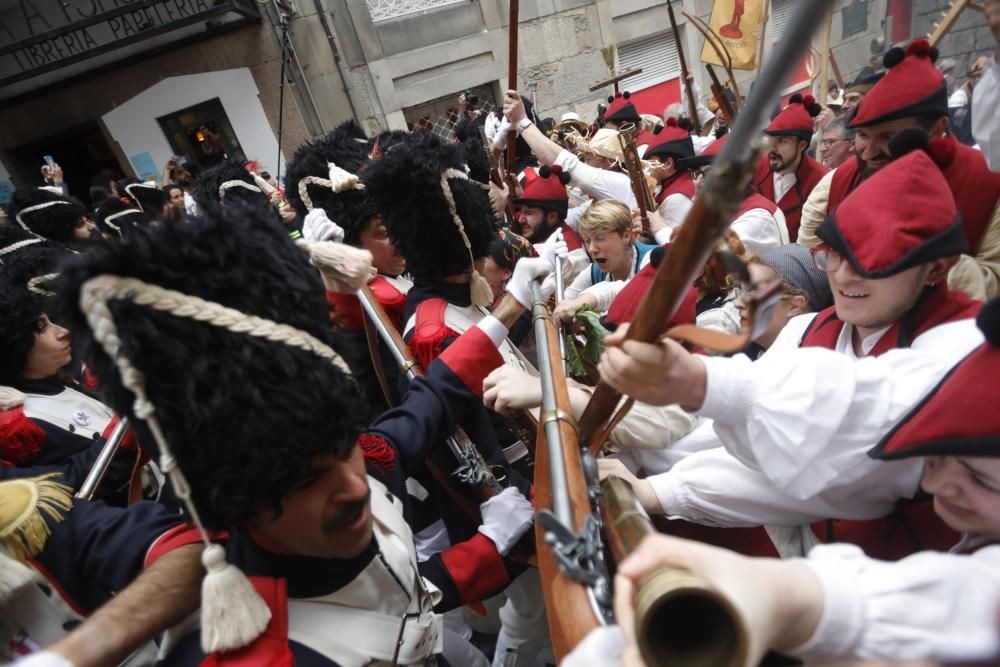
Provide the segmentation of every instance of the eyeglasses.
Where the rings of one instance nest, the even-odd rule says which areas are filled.
[[[830,147],[836,143],[841,142],[852,141],[849,139],[841,138],[839,139],[822,139],[821,144],[826,148]]]
[[[844,260],[841,254],[827,246],[822,245],[811,249],[811,253],[814,264],[817,268],[828,273],[832,273],[838,270]]]
[[[778,283],[783,283],[782,279],[777,276],[747,285],[742,291],[740,296],[745,300],[755,300],[764,295],[768,295]]]
[[[708,170],[707,168],[703,170],[697,169],[693,169],[689,170],[689,174],[692,180],[696,180],[707,175]]]

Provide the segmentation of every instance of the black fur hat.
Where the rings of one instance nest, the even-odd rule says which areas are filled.
[[[312,206],[322,208],[330,219],[345,230],[345,243],[357,245],[361,235],[376,211],[364,189],[348,186],[336,193],[327,183],[331,174],[331,164],[353,176],[357,176],[368,162],[367,139],[362,142],[357,135],[360,129],[355,122],[349,122],[342,125],[323,138],[304,144],[296,151],[285,172],[286,198],[300,216],[306,216]],[[308,177],[322,179],[322,183],[302,183]],[[304,190],[309,203],[301,196]],[[343,175],[348,181],[353,180]]]
[[[15,385],[20,378],[26,364],[28,355],[35,342],[35,335],[39,330],[39,322],[44,309],[44,297],[29,291],[21,285],[15,283],[4,273],[0,273],[0,385]]]
[[[100,232],[111,237],[123,238],[133,233],[138,229],[150,225],[155,219],[153,214],[144,211],[134,206],[130,206],[119,199],[111,197],[101,203],[94,212],[94,221]]]
[[[490,165],[488,150],[478,124],[472,120],[464,118],[456,124],[454,131],[456,138],[463,147],[465,154],[465,160],[468,165],[470,178],[480,183],[486,184],[490,183]]]
[[[52,294],[54,279],[51,277],[59,272],[61,263],[74,255],[72,251],[61,245],[32,237],[37,243],[30,243],[32,239],[26,239],[29,243],[21,246],[10,245],[16,250],[0,255],[0,274],[7,284],[21,289],[25,289],[42,296],[48,296]]]
[[[141,210],[150,214],[155,218],[161,217],[162,211],[167,199],[166,193],[154,183],[136,180],[123,186],[122,195],[127,197]]]
[[[37,235],[62,244],[67,244],[73,241],[75,227],[86,214],[84,207],[41,187],[16,190],[6,211],[11,224],[15,224]]]
[[[467,178],[462,145],[444,141],[429,131],[417,131],[407,136],[370,164],[363,177],[367,189],[381,215],[390,237],[406,260],[408,271],[417,279],[436,282],[448,276],[462,273],[470,269],[473,259],[487,256],[493,229],[493,213],[486,191],[478,184]],[[451,176],[444,181],[455,206],[453,211],[442,185],[442,177],[450,169]],[[470,247],[466,243],[456,221],[456,214],[461,222]]]
[[[363,413],[352,379],[330,361],[313,352],[188,317],[167,313],[123,299],[109,301],[124,357],[145,374],[147,394],[206,526],[218,529],[240,525],[260,510],[280,511],[282,499],[315,477],[318,460],[325,456],[346,457],[352,451],[358,431],[357,416]],[[105,400],[120,414],[127,414],[143,435],[148,435],[133,410],[136,398],[122,383],[119,370],[97,341],[78,304],[84,282],[103,274],[133,278],[298,329],[329,346],[331,339],[328,308],[320,275],[288,237],[286,229],[256,206],[235,204],[209,209],[193,222],[170,222],[128,238],[100,244],[70,263],[61,274],[58,299],[75,339],[102,386]]]
[[[257,186],[253,177],[247,170],[244,161],[234,158],[230,158],[200,173],[196,179],[194,197],[200,212],[224,204],[228,205],[234,202],[248,203],[260,206],[269,205],[268,197]],[[231,185],[235,182],[241,182],[246,185]]]

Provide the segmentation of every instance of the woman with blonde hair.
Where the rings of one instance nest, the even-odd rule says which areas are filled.
[[[593,203],[581,219],[577,231],[592,262],[590,269],[582,271],[566,289],[564,301],[558,305],[555,314],[559,319],[569,319],[579,306],[588,305],[601,312],[606,311],[614,297],[625,283],[649,262],[649,252],[657,246],[637,242],[632,230],[632,216],[628,205],[616,200],[602,200]]]

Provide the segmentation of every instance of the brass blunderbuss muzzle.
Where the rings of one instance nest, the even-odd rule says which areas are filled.
[[[651,573],[638,582],[635,597],[635,636],[643,659],[649,667],[740,667],[745,663],[748,649],[747,631],[736,610],[729,601],[700,577],[689,571],[681,569],[662,569]],[[619,562],[636,549],[643,538],[656,532],[649,517],[638,502],[630,485],[619,477],[611,476],[601,481],[602,494],[601,501],[607,544],[615,561]]]

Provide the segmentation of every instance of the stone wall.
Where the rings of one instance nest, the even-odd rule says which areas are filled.
[[[977,11],[967,9],[961,15],[948,34],[944,36],[938,46],[940,53],[939,63],[946,58],[953,59],[956,63],[951,83],[955,86],[965,83],[969,64],[981,55],[988,55],[995,47],[995,42],[983,14]],[[928,35],[947,10],[951,4],[948,0],[913,0],[913,13],[912,34],[915,38]]]

